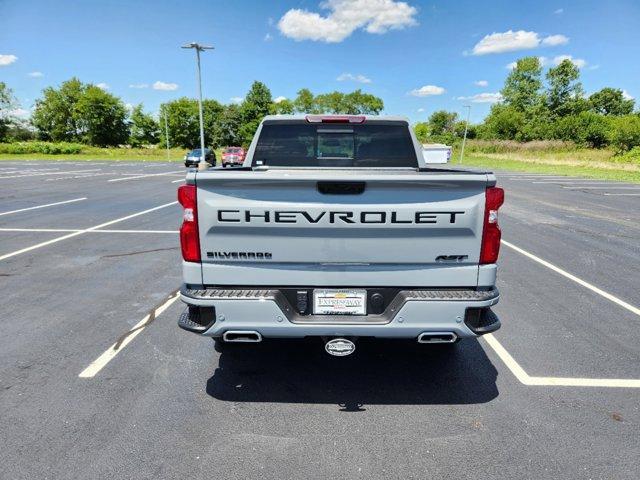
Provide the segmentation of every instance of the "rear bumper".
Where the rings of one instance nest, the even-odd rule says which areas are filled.
[[[362,336],[386,338],[417,338],[422,332],[452,332],[461,338],[474,337],[497,330],[501,323],[490,307],[499,302],[499,291],[495,288],[488,290],[410,289],[400,291],[381,314],[362,316],[334,316],[300,315],[278,289],[230,289],[212,288],[192,289],[183,285],[180,298],[190,307],[180,317],[179,324],[182,328],[211,337],[220,337],[228,330],[250,330],[258,332],[265,338],[301,338],[309,336]]]

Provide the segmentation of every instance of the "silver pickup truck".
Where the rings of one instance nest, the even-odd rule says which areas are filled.
[[[500,299],[495,285],[500,239],[497,214],[505,196],[492,173],[435,167],[427,168],[420,147],[406,119],[397,117],[308,115],[304,116],[267,116],[258,128],[242,168],[190,171],[177,196],[185,212],[180,234],[183,261],[182,301],[188,305],[177,322],[184,329],[214,338],[219,349],[230,343],[260,342],[264,339],[316,337],[323,340],[328,353],[339,356],[353,353],[358,337],[406,339],[421,343],[453,344],[462,338],[475,337],[499,329],[500,321],[490,308]]]

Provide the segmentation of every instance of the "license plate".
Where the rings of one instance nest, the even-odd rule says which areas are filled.
[[[314,300],[314,314],[319,315],[366,315],[366,290],[354,290],[342,289],[340,290],[314,290],[313,296]]]

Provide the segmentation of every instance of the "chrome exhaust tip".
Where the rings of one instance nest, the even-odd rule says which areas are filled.
[[[424,344],[429,343],[433,344],[438,343],[438,344],[445,343],[454,343],[459,337],[453,332],[422,332],[418,337],[417,342]]]
[[[233,330],[231,331],[226,331],[222,337],[225,342],[232,343],[257,343],[262,341],[262,336],[259,332],[255,331],[249,331]]]

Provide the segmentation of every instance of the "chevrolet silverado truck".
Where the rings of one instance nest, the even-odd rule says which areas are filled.
[[[424,344],[455,344],[458,340],[493,332],[501,325],[491,308],[500,298],[495,284],[501,233],[498,224],[498,211],[505,197],[493,173],[426,166],[419,144],[407,120],[401,117],[311,115],[303,116],[266,116],[257,130],[241,168],[233,169],[214,168],[189,172],[177,195],[184,212],[180,233],[183,279],[181,298],[187,305],[178,322],[181,328],[215,339],[218,350],[229,344],[259,342],[273,338],[295,338],[316,337],[323,340],[328,354],[343,356],[354,352],[357,338],[366,337],[403,339]]]

